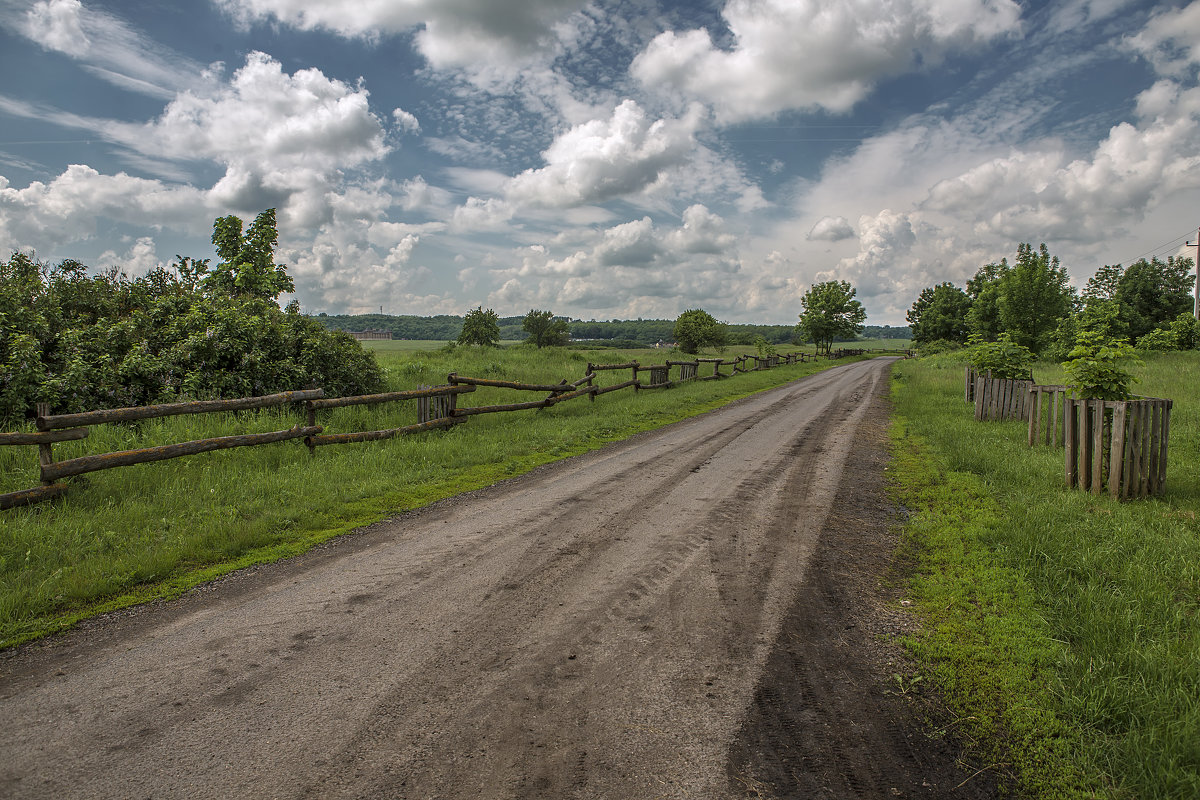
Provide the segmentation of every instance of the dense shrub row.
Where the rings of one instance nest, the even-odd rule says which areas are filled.
[[[382,374],[373,356],[346,334],[329,330],[315,320],[300,315],[295,304],[282,311],[273,297],[291,284],[282,267],[269,262],[274,242],[273,213],[267,231],[253,227],[241,238],[239,220],[233,236],[229,218],[219,219],[214,241],[225,260],[210,272],[208,262],[181,258],[169,268],[159,268],[134,280],[114,269],[95,275],[75,260],[48,267],[19,252],[0,264],[0,420],[9,424],[32,415],[36,402],[49,402],[54,414],[182,400],[251,396],[302,388],[313,382],[336,396],[376,391],[382,384]],[[263,238],[267,280],[253,284],[253,264],[238,259],[245,254],[216,235],[248,241],[257,234]]]

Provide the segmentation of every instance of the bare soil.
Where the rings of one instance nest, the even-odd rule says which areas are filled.
[[[182,598],[95,620],[64,636],[9,652],[0,666],[0,797],[558,798],[991,797],[996,787],[956,764],[953,744],[925,736],[929,707],[892,678],[903,658],[891,640],[906,624],[886,579],[895,545],[883,489],[886,359],[832,369],[716,411],[364,529],[296,559],[235,574]]]

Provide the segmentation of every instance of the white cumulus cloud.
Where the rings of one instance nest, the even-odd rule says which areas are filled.
[[[822,109],[844,113],[863,100],[880,79],[935,65],[948,53],[1017,31],[1021,8],[1011,0],[898,0],[882,3],[871,0],[848,0],[834,3],[817,0],[728,0],[721,13],[735,41],[731,49],[721,49],[707,29],[662,33],[634,60],[631,71],[646,87],[668,87],[713,105],[721,122],[767,117],[788,109]]]
[[[417,30],[418,48],[434,67],[443,68],[496,60],[513,61],[537,52],[558,38],[556,29],[567,16],[583,7],[586,0],[215,0],[218,4],[243,24],[270,20],[305,30],[323,29],[347,37],[375,38]]]
[[[806,237],[810,240],[821,240],[834,242],[855,237],[854,230],[846,218],[842,216],[824,216],[812,228]]]
[[[595,119],[576,126],[556,138],[543,155],[547,166],[529,170],[514,177],[505,190],[508,199],[522,205],[547,207],[584,205],[636,194],[654,185],[665,171],[684,162],[694,148],[694,135],[700,120],[697,112],[678,119],[651,119],[636,102],[627,99],[617,106],[609,119]]]

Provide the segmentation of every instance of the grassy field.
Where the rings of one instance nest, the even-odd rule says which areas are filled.
[[[60,629],[97,612],[176,593],[238,567],[292,555],[355,527],[520,473],[542,464],[717,407],[733,399],[827,368],[831,362],[788,366],[652,392],[619,391],[590,402],[583,398],[543,410],[478,416],[453,429],[375,443],[322,447],[312,457],[299,441],[225,451],[95,473],[77,478],[65,498],[48,504],[3,512],[0,540],[0,647]],[[392,390],[444,383],[448,373],[551,384],[583,376],[587,362],[618,363],[636,356],[643,364],[659,363],[669,355],[662,351],[594,351],[464,348],[412,351],[372,342]],[[302,412],[283,409],[257,413],[202,415],[94,427],[88,440],[55,445],[55,459],[207,437],[283,429],[302,421]],[[414,402],[374,408],[358,407],[321,412],[318,420],[330,433],[396,427],[417,421]],[[0,493],[38,484],[35,447],[0,447]],[[461,404],[475,406],[531,399],[530,394],[483,388]],[[628,379],[629,371],[600,373],[599,384],[608,386]]]
[[[958,717],[953,728],[974,742],[977,757],[995,769],[1016,775],[1024,792],[1037,797],[1200,798],[1200,444],[1200,353],[1154,355],[1139,369],[1138,394],[1173,399],[1166,494],[1162,498],[1122,503],[1064,488],[1062,449],[1025,446],[1025,423],[975,423],[964,400],[962,363],[944,355],[902,363],[893,373],[896,497],[912,514],[906,528],[906,546],[918,569],[910,590],[929,625],[908,643],[924,675],[943,692]],[[1034,374],[1041,384],[1063,381],[1057,367],[1038,364]]]
[[[443,347],[447,342],[433,340],[395,340],[363,341],[362,345],[379,353],[422,351],[438,350]],[[860,348],[874,350],[903,350],[911,347],[911,341],[899,339],[864,339],[856,342],[836,343],[834,348]],[[813,345],[776,345],[778,352],[813,352]],[[756,352],[752,345],[730,347],[727,353]],[[518,344],[519,341],[501,341],[503,348]],[[683,356],[677,353],[671,357],[676,360],[682,360]],[[646,354],[661,353],[661,350],[646,350]],[[599,353],[610,352],[600,348]]]

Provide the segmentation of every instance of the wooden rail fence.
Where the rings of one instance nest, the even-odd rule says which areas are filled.
[[[303,439],[311,454],[320,446],[383,440],[461,424],[474,415],[544,408],[586,396],[593,401],[597,396],[625,389],[669,388],[690,381],[726,378],[742,372],[813,360],[812,354],[796,353],[769,357],[703,358],[645,366],[636,361],[619,364],[587,364],[585,376],[573,382],[542,384],[468,377],[450,373],[445,385],[360,396],[326,398],[321,388],[292,391],[257,397],[164,404],[53,415],[45,403],[37,406],[36,432],[0,433],[0,445],[30,445],[38,447],[41,486],[0,495],[0,509],[28,505],[60,496],[68,489],[61,479],[100,470],[166,460],[210,451]],[[54,461],[52,444],[87,439],[90,426],[173,416],[262,409],[304,403],[305,421],[287,429],[261,433],[217,437],[109,453],[94,454]],[[326,434],[316,418],[320,410],[360,405],[370,406],[415,400],[418,423],[389,429]],[[532,401],[472,407],[458,407],[458,395],[475,392],[480,386],[541,393],[547,396]],[[605,387],[595,385],[596,372],[630,369],[632,379]],[[864,352],[841,350],[830,355],[833,359]],[[698,375],[701,363],[713,366],[712,375]],[[671,368],[678,368],[678,378],[670,378]],[[649,374],[646,383],[639,378],[639,372]],[[731,367],[730,373],[721,372],[721,367]]]

